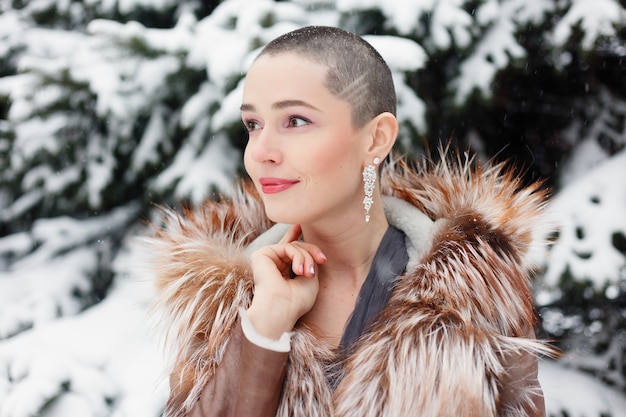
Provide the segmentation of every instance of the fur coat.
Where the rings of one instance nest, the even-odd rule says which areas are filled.
[[[548,353],[546,346],[529,336],[535,321],[528,257],[534,232],[542,226],[540,218],[546,196],[538,184],[526,186],[502,164],[473,169],[470,161],[458,160],[410,165],[402,157],[388,164],[380,176],[388,222],[406,233],[409,258],[407,268],[373,327],[360,338],[342,366],[342,381],[334,391],[327,385],[327,370],[337,362],[336,353],[319,345],[309,329],[297,325],[292,336],[286,378],[277,416],[457,416],[521,416],[539,387],[509,377],[511,364],[522,354]],[[281,225],[274,225],[265,217],[263,206],[252,185],[243,181],[231,197],[205,203],[204,207],[177,212],[164,210],[164,225],[151,240],[158,286],[157,306],[167,330],[166,344],[173,348],[173,378],[166,416],[183,416],[192,405],[218,365],[230,333],[238,318],[238,309],[249,306],[253,289],[248,254],[253,246],[277,241],[282,235]]]

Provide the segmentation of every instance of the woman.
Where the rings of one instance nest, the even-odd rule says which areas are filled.
[[[547,351],[533,336],[534,313],[525,257],[545,198],[536,186],[524,189],[512,174],[497,166],[472,172],[468,162],[411,167],[400,158],[380,167],[392,149],[399,128],[395,116],[396,99],[390,71],[380,55],[362,38],[333,27],[307,27],[279,37],[264,48],[247,73],[240,114],[250,134],[243,161],[253,185],[245,181],[229,200],[207,202],[202,209],[186,211],[181,217],[169,211],[166,226],[152,241],[158,255],[159,303],[163,308],[175,357],[170,379],[171,391],[166,416],[544,416],[543,399],[537,377],[537,353]]]

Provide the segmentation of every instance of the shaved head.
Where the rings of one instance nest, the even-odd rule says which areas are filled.
[[[328,67],[326,85],[329,91],[338,98],[346,101],[352,105],[352,121],[355,127],[361,127],[381,113],[388,112],[396,115],[396,96],[390,69],[380,55],[369,43],[359,36],[338,28],[322,26],[309,26],[290,32],[271,41],[261,52],[259,56],[286,53],[295,53]]]

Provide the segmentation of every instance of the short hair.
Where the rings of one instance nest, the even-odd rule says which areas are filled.
[[[328,68],[326,86],[333,95],[350,103],[352,107],[352,123],[357,127],[361,127],[381,113],[389,112],[396,116],[396,95],[391,72],[387,64],[375,48],[360,36],[336,27],[320,26],[307,26],[285,34],[273,40],[264,47],[259,56],[293,52],[320,63],[325,64]]]

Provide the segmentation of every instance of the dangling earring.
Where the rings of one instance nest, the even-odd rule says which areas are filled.
[[[363,176],[365,197],[363,201],[364,206],[365,210],[365,222],[370,222],[370,216],[369,212],[371,207],[373,203],[373,196],[374,186],[376,179],[377,175],[376,170],[376,166],[380,161],[379,157],[375,157],[372,164],[367,165],[363,170]]]

